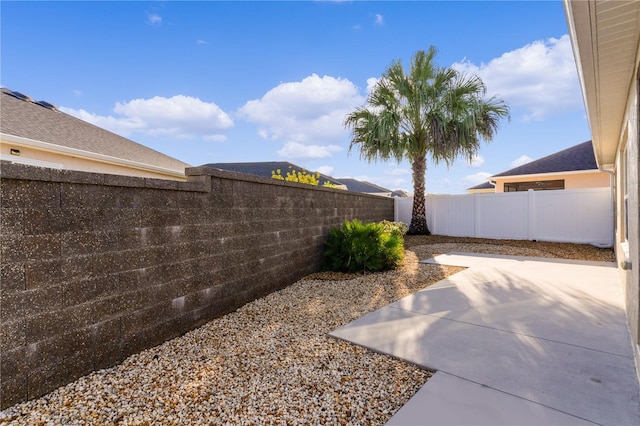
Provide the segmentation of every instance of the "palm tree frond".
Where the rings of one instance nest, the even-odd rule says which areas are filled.
[[[435,163],[444,162],[450,167],[458,156],[464,156],[470,160],[478,153],[481,141],[489,142],[495,137],[501,120],[509,117],[509,108],[504,101],[496,97],[485,99],[487,87],[478,76],[463,74],[452,68],[441,68],[434,61],[438,49],[432,46],[428,50],[416,52],[411,60],[410,68],[406,74],[400,60],[394,61],[383,74],[367,97],[367,104],[357,108],[345,118],[344,125],[352,131],[349,152],[356,146],[360,152],[360,157],[369,161],[408,160],[412,163],[415,202],[410,231],[428,230],[424,216],[424,188],[427,154]]]

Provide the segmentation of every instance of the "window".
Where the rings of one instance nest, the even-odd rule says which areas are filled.
[[[535,191],[540,190],[560,190],[564,189],[564,180],[548,180],[546,181],[515,182],[505,183],[504,186],[504,192],[512,192],[527,191],[531,189]]]

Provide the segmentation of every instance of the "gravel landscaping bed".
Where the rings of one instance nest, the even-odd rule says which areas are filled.
[[[211,322],[178,338],[128,358],[121,365],[92,373],[41,398],[16,405],[0,412],[0,423],[5,424],[244,424],[384,424],[430,377],[431,373],[406,363],[326,336],[332,330],[459,271],[464,268],[419,264],[418,260],[455,250],[460,251],[598,260],[614,260],[605,250],[560,244],[498,241],[407,236],[405,265],[395,271],[372,274],[314,274],[282,290],[248,304],[234,312]]]

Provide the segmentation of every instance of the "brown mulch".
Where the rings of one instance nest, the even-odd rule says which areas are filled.
[[[434,235],[425,236],[421,235],[405,235],[405,248],[410,248],[418,246],[430,245],[447,243],[470,244],[480,244],[500,246],[507,246],[535,250],[545,254],[549,257],[577,260],[615,262],[615,256],[612,248],[600,248],[586,244],[576,244],[521,240],[505,240],[459,237],[453,237]]]
[[[431,235],[427,236],[421,235],[405,235],[404,244],[406,249],[415,252],[417,256],[421,260],[451,251],[457,251],[514,255],[519,255],[593,261],[615,262],[615,256],[612,248],[601,248],[586,244],[561,243],[521,240],[507,240]],[[308,275],[303,279],[330,280],[346,280],[365,275],[361,272],[349,273],[322,271]]]

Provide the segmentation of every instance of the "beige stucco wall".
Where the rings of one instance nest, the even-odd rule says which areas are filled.
[[[496,178],[496,192],[504,192],[504,184],[514,182],[527,182],[545,180],[555,180],[564,179],[565,183],[565,189],[579,189],[601,187],[610,187],[610,175],[606,173],[597,171],[590,171],[588,172],[573,172],[553,174],[534,175],[530,176],[500,177]]]
[[[147,170],[131,166],[115,164],[94,159],[75,156],[64,153],[58,153],[36,149],[11,142],[4,141],[0,141],[0,158],[3,160],[8,160],[13,162],[31,164],[28,160],[33,160],[45,162],[42,166],[53,168],[57,168],[87,172],[151,178],[170,179],[181,181],[185,181],[187,177],[167,174],[152,170]],[[10,151],[12,148],[20,150],[20,156],[11,155]]]
[[[470,194],[479,193],[495,193],[495,189],[490,189],[486,188],[488,189],[469,189],[465,191]]]
[[[640,299],[640,219],[639,215],[640,205],[640,173],[639,169],[640,161],[640,142],[638,134],[640,125],[638,113],[638,81],[634,80],[631,85],[628,97],[623,130],[619,141],[616,162],[616,180],[615,191],[616,213],[616,257],[619,265],[626,261],[630,262],[631,270],[625,270],[620,266],[619,271],[626,304],[626,309],[632,338],[635,344],[636,354],[636,359],[640,365]],[[624,198],[622,186],[624,168],[621,163],[621,153],[626,145],[628,164],[626,171],[626,178],[628,182],[628,255],[623,248],[625,238],[623,234],[624,206]],[[636,55],[636,64],[640,61],[640,47]],[[634,75],[638,75],[637,64]]]

